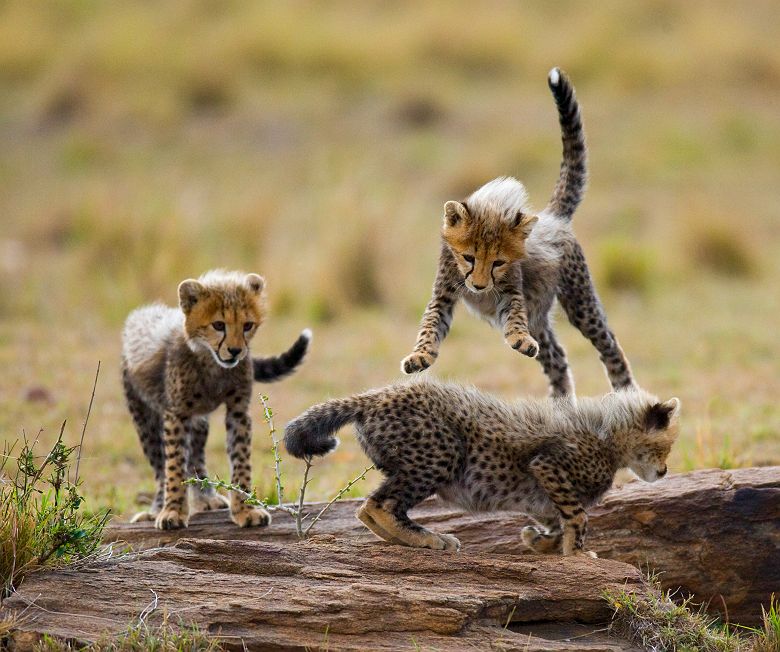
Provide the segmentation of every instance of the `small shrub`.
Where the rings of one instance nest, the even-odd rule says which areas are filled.
[[[93,514],[82,511],[83,499],[79,492],[79,466],[81,446],[91,410],[100,368],[99,364],[79,446],[67,447],[63,441],[65,421],[52,448],[42,459],[34,453],[37,439],[31,443],[25,438],[18,453],[14,455],[16,444],[5,445],[0,460],[0,600],[9,593],[27,572],[46,565],[64,565],[86,558],[95,553],[100,545],[103,531],[109,517],[109,511]],[[75,460],[75,471],[71,482],[71,468],[76,449],[80,451]],[[14,471],[10,470],[12,459],[16,467]]]
[[[34,452],[35,443],[24,441],[18,454],[14,456],[14,446],[5,446],[0,466],[0,597],[8,594],[27,572],[44,565],[67,564],[89,556],[95,552],[100,544],[103,529],[108,519],[109,513],[90,514],[81,510],[83,503],[78,480],[69,481],[70,467],[75,447],[67,447],[62,440],[64,423],[58,439],[41,463]],[[9,460],[14,460],[17,468],[12,478],[6,470]]]

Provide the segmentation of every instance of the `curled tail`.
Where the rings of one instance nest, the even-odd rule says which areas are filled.
[[[566,75],[559,68],[553,68],[548,75],[548,84],[558,108],[563,150],[563,154],[559,178],[546,210],[569,221],[583,196],[587,180],[587,155],[584,131],[579,107],[574,88]]]
[[[302,361],[307,353],[312,334],[309,329],[305,329],[291,347],[285,352],[279,355],[262,358],[252,358],[254,380],[258,382],[272,382],[283,378],[293,372]]]
[[[338,443],[338,439],[333,434],[341,427],[355,420],[359,413],[359,404],[357,396],[343,399],[335,399],[313,406],[287,424],[285,431],[284,441],[288,452],[295,457],[302,458],[315,455],[324,455],[334,449]]]

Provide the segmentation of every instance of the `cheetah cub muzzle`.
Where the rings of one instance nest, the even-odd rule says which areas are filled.
[[[186,528],[190,512],[230,507],[231,519],[241,527],[268,525],[271,517],[265,510],[247,505],[239,495],[231,493],[229,500],[212,490],[189,487],[189,497],[182,482],[187,477],[207,477],[204,451],[209,428],[208,415],[224,403],[231,481],[248,492],[251,485],[251,422],[249,411],[253,380],[272,381],[291,373],[304,358],[312,335],[306,329],[289,350],[278,356],[252,359],[249,354],[250,343],[265,317],[265,281],[260,275],[218,270],[205,274],[197,280],[185,280],[178,287],[180,310],[157,304],[144,307],[131,313],[126,322],[123,334],[122,367],[124,393],[145,454],[155,472],[157,491],[150,510],[135,515],[133,521],[153,520],[158,529]]]
[[[522,541],[536,553],[589,554],[584,547],[588,509],[610,488],[617,470],[627,468],[649,483],[667,474],[666,460],[677,434],[679,402],[675,397],[665,402],[637,388],[610,393],[600,398],[523,400],[510,404],[476,390],[423,378],[316,405],[286,425],[285,443],[289,453],[297,457],[324,455],[338,445],[334,433],[347,423],[354,423],[360,445],[386,479],[368,498],[356,516],[381,539],[398,545],[458,551],[460,544],[454,536],[430,531],[410,519],[407,511],[433,494],[469,511],[515,510],[528,514],[536,523],[522,530]]]

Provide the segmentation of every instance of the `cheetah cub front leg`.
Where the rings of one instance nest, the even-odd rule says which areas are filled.
[[[516,290],[508,298],[499,308],[499,317],[503,325],[505,341],[513,349],[528,357],[535,358],[539,351],[539,346],[535,339],[529,334],[526,306],[522,293]]]
[[[251,463],[250,459],[251,441],[251,419],[248,413],[248,396],[243,402],[226,405],[226,427],[228,438],[228,453],[231,469],[231,482],[249,493],[251,484]],[[230,506],[231,518],[235,524],[241,527],[264,526],[269,525],[271,521],[271,515],[264,509],[246,504],[243,497],[235,492],[230,493]]]
[[[165,458],[165,478],[163,507],[157,515],[155,521],[155,528],[164,530],[187,527],[189,514],[185,488],[183,484],[185,465],[185,425],[181,418],[174,412],[166,412],[163,419],[163,438]]]
[[[561,540],[561,551],[564,556],[586,556],[594,558],[598,556],[593,552],[584,550],[584,545],[588,520],[587,514],[579,499],[573,483],[559,470],[563,467],[562,460],[551,457],[546,457],[539,455],[530,462],[529,468],[554,505],[560,516]],[[547,538],[536,529],[536,534],[526,527],[522,534],[524,542],[535,550],[542,551],[547,544]]]

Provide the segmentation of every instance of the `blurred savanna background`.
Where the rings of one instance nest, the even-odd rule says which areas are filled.
[[[780,463],[780,335],[780,226],[780,45],[780,4],[772,0],[741,2],[305,2],[29,2],[0,2],[0,436],[6,443],[40,434],[41,453],[67,419],[66,439],[78,443],[98,361],[102,366],[80,468],[90,506],[132,514],[137,492],[152,490],[152,477],[124,405],[119,380],[120,330],[128,311],[148,301],[175,302],[178,282],[218,266],[258,272],[267,277],[271,312],[254,345],[257,355],[282,351],[308,325],[316,335],[306,365],[289,380],[257,388],[270,396],[278,427],[314,402],[396,380],[401,359],[411,350],[435,272],[442,205],[498,175],[515,175],[527,185],[535,207],[543,208],[557,178],[561,138],[545,75],[556,64],[570,73],[582,105],[590,150],[591,185],[574,221],[611,321],[642,385],[664,397],[680,396],[685,417],[671,470]],[[547,393],[541,366],[508,349],[499,334],[460,309],[432,373],[509,397]],[[364,467],[366,460],[346,431],[339,449],[316,466],[309,496],[326,498]],[[561,317],[557,331],[567,348],[579,394],[601,394],[609,388],[594,349]],[[254,477],[261,495],[272,492],[270,439],[255,404]],[[208,450],[210,469],[225,478],[224,426],[215,414]],[[285,458],[286,486],[294,492],[300,467]],[[379,480],[376,473],[355,489],[363,493]]]

